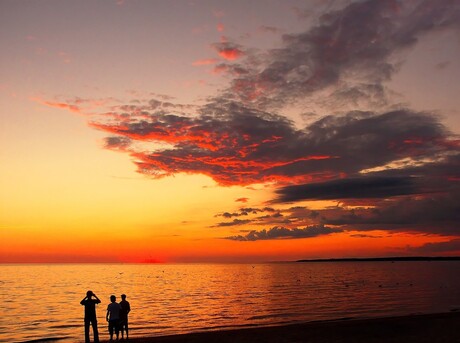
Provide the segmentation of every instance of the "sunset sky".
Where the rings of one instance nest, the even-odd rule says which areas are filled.
[[[367,1],[285,0],[78,1],[74,0],[0,0],[0,262],[248,262],[340,257],[435,255],[459,255],[460,251],[460,0]]]

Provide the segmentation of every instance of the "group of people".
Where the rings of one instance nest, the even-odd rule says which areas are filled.
[[[106,319],[108,323],[108,327],[110,336],[110,341],[113,341],[113,334],[116,333],[116,340],[118,340],[120,331],[123,340],[125,331],[126,333],[126,339],[128,339],[128,314],[131,310],[129,302],[126,299],[126,295],[122,293],[121,298],[122,299],[118,304],[116,301],[116,296],[111,294],[110,299],[111,303],[108,305],[107,310]],[[91,291],[88,291],[85,298],[79,303],[85,307],[85,315],[84,319],[85,327],[85,342],[89,343],[90,341],[89,329],[91,324],[93,329],[94,339],[95,343],[99,343],[99,335],[97,326],[96,307],[97,304],[101,303],[100,299]]]

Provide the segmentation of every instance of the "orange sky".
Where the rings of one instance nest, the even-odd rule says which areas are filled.
[[[422,0],[390,7],[380,2],[281,1],[238,3],[208,0],[199,3],[135,1],[86,3],[52,1],[4,1],[0,3],[0,41],[5,51],[0,58],[0,262],[234,262],[279,261],[314,258],[414,255],[454,255],[460,253],[459,220],[459,114],[460,43],[451,2],[430,4]]]

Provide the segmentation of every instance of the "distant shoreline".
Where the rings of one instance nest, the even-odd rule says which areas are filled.
[[[28,265],[32,266],[39,265],[177,265],[175,264],[184,265],[209,264],[246,264],[250,265],[259,264],[277,264],[305,262],[376,262],[399,261],[460,261],[460,256],[455,256],[445,257],[441,256],[435,257],[424,256],[408,257],[375,257],[357,258],[332,258],[312,259],[290,260],[279,260],[251,262],[252,261],[241,262],[243,261],[235,262],[220,262],[216,261],[210,262],[157,262],[153,263],[149,262],[123,262],[119,261],[111,262],[52,262],[4,262],[0,261],[0,265],[4,266],[23,265]]]
[[[419,256],[415,257],[392,257],[370,258],[342,258],[320,259],[305,259],[294,261],[297,262],[305,263],[312,262],[388,262],[419,261],[460,261],[460,256],[444,257],[430,257]]]

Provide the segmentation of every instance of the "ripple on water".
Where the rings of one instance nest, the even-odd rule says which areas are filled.
[[[460,262],[436,263],[413,262],[392,264],[366,263],[272,264],[248,265],[64,265],[0,266],[3,288],[5,310],[0,325],[0,341],[8,342],[43,341],[44,337],[57,340],[66,338],[70,342],[81,340],[83,328],[83,308],[79,304],[87,289],[92,289],[103,302],[97,308],[100,331],[106,330],[105,311],[110,295],[127,294],[133,310],[130,316],[132,330],[135,335],[184,333],[197,330],[265,325],[289,322],[332,319],[344,317],[370,317],[412,313],[443,312],[460,306],[460,272]]]

